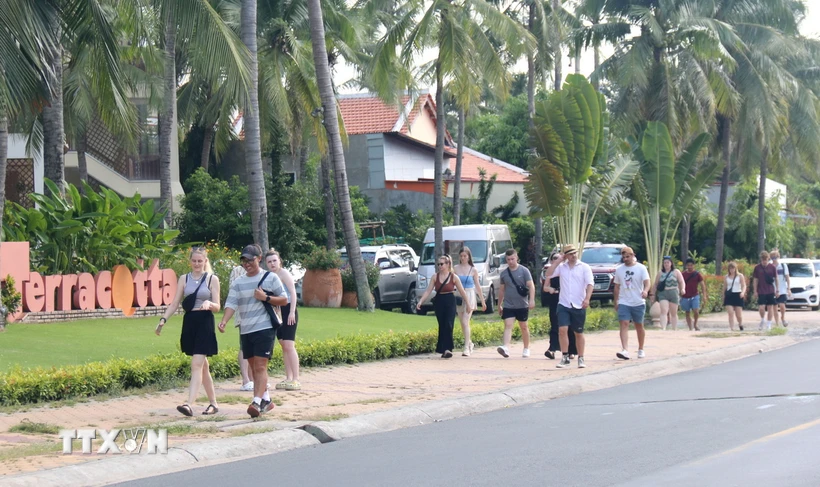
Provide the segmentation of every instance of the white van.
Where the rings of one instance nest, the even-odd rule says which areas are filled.
[[[487,313],[492,313],[496,303],[496,294],[499,284],[500,271],[506,268],[504,253],[513,246],[507,225],[477,225],[448,226],[443,228],[444,252],[451,256],[454,265],[459,264],[459,252],[465,246],[471,250],[474,264],[479,275],[481,288],[487,304]],[[425,237],[418,268],[417,283],[416,289],[419,296],[425,291],[436,271],[435,267],[436,257],[434,248],[435,244],[434,229],[429,227]],[[425,314],[432,309],[431,299],[422,304],[420,314]]]

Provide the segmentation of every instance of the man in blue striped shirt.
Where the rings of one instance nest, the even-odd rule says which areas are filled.
[[[247,275],[235,279],[231,285],[225,305],[225,312],[222,320],[218,326],[220,332],[224,333],[226,325],[238,310],[240,321],[240,330],[241,348],[244,356],[249,362],[254,385],[254,398],[247,410],[248,414],[254,418],[274,408],[267,389],[268,378],[267,367],[274,345],[276,332],[264,303],[274,306],[282,306],[287,304],[284,287],[276,273],[262,272],[260,265],[262,251],[258,245],[253,244],[245,247],[241,254],[240,262]]]

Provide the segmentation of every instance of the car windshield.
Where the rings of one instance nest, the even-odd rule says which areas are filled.
[[[791,277],[805,277],[809,278],[814,277],[814,272],[811,265],[806,263],[789,263],[788,266],[789,273]]]
[[[581,259],[584,263],[591,264],[617,264],[621,263],[620,248],[614,247],[589,247],[584,249]]]
[[[488,249],[486,241],[472,240],[467,241],[455,240],[444,240],[445,252],[452,257],[454,263],[459,263],[459,251],[465,246],[469,248],[472,254],[473,263],[484,263],[487,259],[487,251]],[[435,262],[434,243],[426,243],[423,248],[420,263],[423,264],[431,265]]]
[[[374,252],[362,252],[363,261],[368,262],[375,263],[375,259],[376,253]],[[342,261],[342,268],[346,267],[348,263],[348,257],[346,253],[347,252],[343,252],[339,255]]]

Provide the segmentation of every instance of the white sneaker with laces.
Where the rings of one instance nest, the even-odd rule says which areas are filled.
[[[471,356],[470,355],[470,347],[469,345],[465,345],[464,350],[463,348],[462,356],[467,357]]]
[[[616,355],[619,359],[628,360],[630,359],[630,356],[628,350],[624,349],[620,352],[616,353]]]
[[[524,350],[523,348],[522,356],[523,358],[527,358],[530,357],[530,350],[526,348]]]
[[[578,368],[586,368],[584,357],[580,356],[578,356]]]
[[[767,323],[767,331],[770,331],[772,328],[772,323],[773,322],[769,321]]]
[[[240,387],[240,391],[253,391],[254,385],[253,381],[249,381],[249,382],[245,384]]]
[[[762,331],[764,326],[766,322],[765,319],[762,319],[759,324],[759,330],[761,330]]]
[[[509,352],[506,346],[500,346],[498,347],[497,348],[497,352],[504,357],[507,358],[509,357]]]
[[[640,358],[645,358],[645,354],[644,350],[640,349],[638,352],[637,357]]]

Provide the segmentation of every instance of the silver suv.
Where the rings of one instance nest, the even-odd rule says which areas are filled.
[[[374,293],[376,307],[385,310],[391,310],[399,306],[404,313],[410,314],[415,312],[417,302],[416,285],[418,257],[410,246],[405,244],[388,244],[379,246],[362,246],[361,250],[364,260],[380,267],[380,277],[378,285]],[[343,247],[340,251],[342,260],[346,264],[348,259],[346,251]]]

